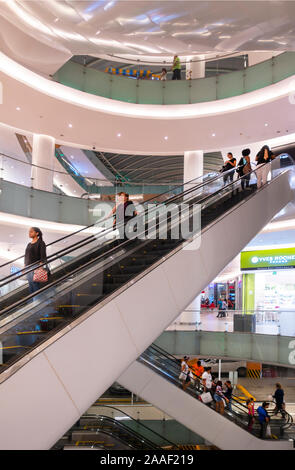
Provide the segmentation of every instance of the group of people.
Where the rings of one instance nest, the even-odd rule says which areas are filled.
[[[224,383],[219,379],[213,376],[211,372],[211,366],[203,367],[202,362],[199,360],[190,363],[189,356],[184,356],[181,362],[181,371],[179,377],[182,383],[182,388],[185,391],[189,385],[196,386],[202,383],[203,389],[203,393],[197,397],[205,403],[210,404],[214,401],[216,411],[223,416],[225,409],[232,410],[232,405],[233,387],[230,380],[226,380]],[[271,433],[270,426],[270,415],[268,414],[269,402],[264,401],[257,409],[258,420],[260,427],[260,438],[270,437]],[[274,399],[276,406],[274,411],[274,415],[281,414],[284,418],[286,413],[285,409],[284,392],[280,383],[276,383],[276,389],[272,397]],[[248,413],[248,430],[252,432],[255,421],[255,409],[254,398],[250,397],[246,402]],[[207,398],[209,393],[209,400]]]
[[[204,392],[210,394],[215,403],[215,410],[221,414],[224,414],[225,406],[229,410],[231,410],[233,388],[230,380],[227,380],[223,385],[222,381],[214,377],[211,373],[211,367],[204,367],[199,359],[198,360],[189,364],[189,357],[185,355],[181,362],[181,371],[179,377],[182,383],[183,390],[185,391],[190,384],[196,387],[200,382],[203,386]]]
[[[241,186],[242,190],[250,188],[250,182],[252,169],[251,165],[250,156],[251,150],[248,148],[242,150],[242,155],[237,166],[237,161],[232,152],[228,152],[227,159],[220,171],[225,173],[223,177],[224,185],[226,185],[228,181],[233,182],[235,170],[237,172],[238,176],[241,180]],[[276,157],[267,145],[264,145],[256,155],[255,160],[257,163],[255,171],[257,179],[257,188],[259,188],[267,182],[267,179],[270,168],[269,163]]]

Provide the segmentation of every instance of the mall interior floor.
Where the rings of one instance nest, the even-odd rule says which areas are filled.
[[[260,379],[244,378],[238,378],[238,383],[246,388],[247,391],[254,396],[257,401],[261,401],[269,398],[269,396],[274,394],[275,389],[275,385],[277,382],[281,383],[285,393],[285,399],[287,404],[292,407],[292,411],[288,409],[289,413],[295,415],[295,377],[264,377]]]

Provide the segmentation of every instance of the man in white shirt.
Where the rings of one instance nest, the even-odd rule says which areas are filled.
[[[203,385],[205,388],[206,392],[210,392],[212,387],[212,382],[211,367],[206,367],[204,372],[202,375],[202,381]]]

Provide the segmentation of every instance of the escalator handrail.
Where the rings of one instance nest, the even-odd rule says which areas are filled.
[[[108,251],[102,254],[80,266],[69,273],[67,273],[63,276],[56,280],[46,284],[45,286],[38,290],[37,294],[41,293],[54,286],[63,280],[76,273],[88,266],[98,261],[103,257],[108,256],[114,252],[119,249],[120,250],[126,246],[133,239],[129,239],[124,241],[118,246],[112,248]],[[1,313],[1,316],[5,314],[10,310],[22,304],[35,296],[37,292],[30,294],[5,308]],[[233,181],[207,196],[206,196],[198,202],[199,204],[213,197],[217,194],[223,191],[224,189],[229,187],[236,183],[236,181]],[[184,193],[182,193],[172,198],[173,199],[178,198],[182,198]],[[40,267],[47,265],[47,261],[38,265]],[[195,187],[188,191],[192,192],[196,190]],[[276,177],[271,181],[273,181],[278,177]],[[35,269],[31,269],[32,272]],[[266,185],[261,188],[263,189]]]
[[[148,349],[151,348],[156,350],[159,349],[161,354],[165,357],[172,362],[172,360],[179,369],[179,361],[176,357],[169,353],[164,350],[164,349],[153,343]],[[194,380],[197,380],[199,385],[202,387],[204,385],[201,383],[201,379],[190,369],[190,372],[193,374],[194,378]],[[235,395],[232,395],[232,397],[233,401],[237,403],[244,408],[245,408],[245,413],[247,409],[245,406],[246,405],[241,404]]]
[[[77,249],[77,245],[81,244],[86,241],[91,242],[95,238],[96,240],[102,237],[105,237],[107,233],[113,231],[113,226],[108,230],[104,230],[99,235],[91,235],[83,240],[61,250],[49,256],[45,262],[39,263],[38,267],[42,267],[53,261],[58,258],[50,259],[58,254],[59,254],[65,250],[70,250],[63,254],[67,254]],[[164,205],[178,199],[205,186],[214,182],[219,179],[224,177],[224,175],[229,174],[237,170],[239,166],[221,173],[207,181],[193,187],[179,194],[173,196],[163,203]],[[14,274],[10,274],[1,280],[0,287],[2,287],[7,284],[28,274],[36,269],[36,266],[32,264],[32,265],[26,267]],[[230,183],[225,185],[217,191],[216,191],[207,197],[209,198],[231,185],[236,183],[236,180]],[[178,187],[182,187],[189,184],[194,181],[204,178],[206,175],[201,176],[181,185]],[[93,224],[83,229],[80,229],[80,231],[88,229],[96,225],[97,224]],[[241,179],[250,174],[255,172],[257,170],[254,170],[245,175],[239,178]],[[153,200],[158,196],[151,198],[143,203],[145,204]],[[62,238],[63,239],[67,238],[76,233],[72,233]],[[163,192],[160,196],[164,194],[171,192],[171,190],[164,193]],[[13,263],[11,261],[1,266]],[[24,258],[24,255],[18,258],[19,259]],[[119,227],[126,224],[123,222]],[[97,222],[102,224],[102,221]],[[8,282],[2,282],[8,280]],[[18,273],[22,272],[21,275]]]
[[[89,229],[95,226],[97,222],[86,227],[84,227],[70,234],[64,236],[48,244],[47,247],[52,245],[60,241],[64,240],[81,232]],[[224,172],[217,173],[215,171],[216,176],[205,183],[201,184],[200,187],[204,186],[210,182],[211,183],[220,178],[222,178],[226,175],[238,170],[237,169],[241,166],[237,166]],[[173,192],[174,191],[184,186],[205,178],[208,175],[215,172],[210,172],[200,176],[173,188]],[[13,260],[11,260],[1,265],[0,264],[0,269],[21,259],[25,256],[21,255]],[[171,192],[171,189],[151,198],[144,202],[146,203],[149,202],[166,194]],[[246,175],[238,178],[243,179],[244,177],[252,174],[256,172],[256,168]],[[183,192],[184,196],[187,192]],[[164,201],[167,202],[171,199],[169,197],[168,201]],[[255,164],[252,161],[251,164]],[[267,165],[268,163],[262,164]],[[236,183],[233,182],[229,184]],[[172,199],[175,197],[173,195]],[[3,280],[7,278],[3,278]]]
[[[64,257],[64,255],[76,250],[78,248],[80,248],[80,243],[83,247],[88,241],[89,243],[95,239],[97,240],[100,238],[104,237],[109,233],[113,231],[113,226],[108,229],[104,229],[99,235],[91,235],[84,239],[64,248],[57,252],[50,255],[43,263],[39,263],[38,266],[39,267],[47,266],[50,262],[56,261],[55,260],[60,257],[62,252]],[[2,279],[1,278],[0,287],[2,287],[9,283],[26,275],[36,269],[36,264],[32,264],[23,268],[17,273],[8,275]],[[179,194],[173,196],[163,203],[164,205],[178,199],[207,185],[219,179],[220,175],[218,175],[210,179],[210,180],[197,185]],[[158,196],[151,198],[143,203],[145,204],[160,196]],[[115,227],[117,228],[127,224],[126,222],[124,222]],[[95,226],[96,224],[91,225],[79,231],[81,231]],[[234,170],[230,170],[222,173],[222,178],[224,174],[232,172]],[[178,187],[181,187],[192,183],[190,182],[182,184]],[[203,178],[207,175],[202,175],[204,176],[199,177],[194,180],[190,180],[193,181]],[[77,232],[68,235],[62,238],[64,239],[69,237]],[[11,261],[5,264],[7,265],[13,262]],[[24,257],[24,255],[18,258],[19,259]],[[223,189],[227,186],[225,186],[220,189]],[[216,191],[213,195],[218,192],[220,191]],[[102,221],[97,222],[102,224]],[[144,215],[146,211],[145,212],[140,215]],[[161,196],[166,193],[162,193]],[[108,219],[104,219],[105,222]],[[167,191],[168,193],[172,191]],[[113,218],[111,216],[109,219]],[[22,274],[20,275],[20,271]]]
[[[188,184],[193,184],[191,183],[195,182],[200,179],[203,179],[208,175],[216,172],[210,172],[208,173],[200,176],[173,188],[173,190],[168,190],[164,192],[145,201],[145,203],[149,202],[153,200],[178,189]],[[66,239],[79,233],[83,231],[85,231],[95,226],[98,223],[93,223],[74,232],[64,236],[46,245],[46,247],[48,247]],[[25,257],[22,255],[20,256],[1,265],[0,264],[0,269],[17,261]]]
[[[179,370],[179,360],[159,346],[154,344],[153,344],[147,349],[151,348],[156,350],[156,352],[158,348],[160,353],[161,354],[168,359],[173,362],[177,365]],[[293,422],[293,417],[284,409],[285,416],[284,420],[285,422],[280,425],[280,430],[288,429],[292,426]],[[239,401],[235,395],[232,395],[232,399],[235,403],[235,405],[239,410],[248,415],[248,408]],[[196,376],[190,368],[190,372],[194,375],[194,380],[197,380],[199,386],[203,387],[200,378]],[[255,416],[256,422],[258,417],[257,410],[255,410]],[[276,403],[271,400],[263,400],[270,403]],[[273,414],[274,410],[269,411],[270,416]],[[240,416],[239,419],[243,419]]]
[[[140,421],[137,420],[132,417],[123,411],[113,406],[99,404],[98,407],[100,407],[108,409],[113,409],[123,414],[130,419],[135,422],[141,424],[139,425],[146,429],[153,434],[154,434],[164,440],[168,443],[174,446],[178,446],[176,444],[169,440],[165,438],[155,431],[151,429]],[[87,415],[83,416],[81,417],[87,417]]]
[[[151,447],[159,449],[159,446],[151,441],[147,438],[138,433],[122,423],[118,421],[113,418],[103,415],[97,415],[96,420],[98,421],[99,419],[110,423],[115,427],[123,429],[126,433],[131,435],[137,438],[138,440],[147,442]],[[98,423],[93,427],[96,427],[99,429]],[[104,431],[103,428],[102,431]]]

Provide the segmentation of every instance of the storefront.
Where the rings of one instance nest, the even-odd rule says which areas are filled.
[[[279,309],[282,310],[295,311],[295,247],[287,248],[255,251],[247,251],[241,253],[241,271],[243,271],[243,307],[244,311],[261,310],[267,311]]]
[[[233,279],[233,280],[225,282],[212,283],[208,285],[206,289],[202,293],[202,298],[201,303],[202,307],[205,307],[205,302],[207,298],[209,301],[209,305],[216,307],[219,299],[227,299],[229,302],[229,308],[233,309],[237,308],[236,303],[236,297],[237,279]]]

